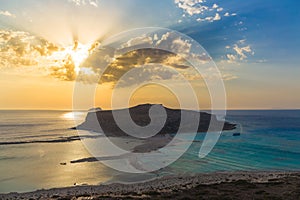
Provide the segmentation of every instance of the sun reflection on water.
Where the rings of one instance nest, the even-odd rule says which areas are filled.
[[[68,112],[63,114],[62,114],[61,118],[68,120],[73,120],[77,121],[80,120],[84,120],[86,115],[86,113],[84,112]]]

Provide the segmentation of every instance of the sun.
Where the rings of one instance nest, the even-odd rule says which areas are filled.
[[[95,47],[95,45],[94,43],[88,44],[83,44],[75,40],[73,45],[66,46],[62,48],[62,50],[54,52],[49,58],[51,60],[60,63],[62,63],[70,60],[74,65],[74,70],[76,74],[78,74],[80,70],[80,66],[88,57],[91,53]]]
[[[66,54],[71,56],[72,60],[73,61],[75,66],[75,71],[77,75],[81,69],[79,68],[82,63],[82,62],[86,60],[90,54],[90,50],[92,45],[90,44],[85,45],[80,43],[77,41],[75,41],[73,46],[70,46],[65,49],[65,52]]]

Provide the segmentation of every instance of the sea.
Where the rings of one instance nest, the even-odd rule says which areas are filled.
[[[6,111],[0,111],[0,193],[19,192],[24,192],[50,188],[67,187],[75,185],[91,185],[115,182],[137,181],[145,179],[145,175],[150,179],[164,176],[177,175],[207,173],[230,171],[300,171],[300,110],[237,110],[227,111],[226,121],[238,124],[237,130],[231,131],[223,131],[217,143],[209,154],[203,158],[198,157],[200,147],[205,135],[201,133],[197,134],[191,146],[182,157],[172,164],[158,171],[146,174],[126,174],[110,168],[99,162],[87,162],[71,163],[71,161],[92,157],[81,140],[77,140],[77,131],[70,128],[75,126],[78,121],[74,123],[74,113],[67,111]],[[79,112],[75,113],[84,119],[86,113]],[[241,133],[235,137],[234,133]]]

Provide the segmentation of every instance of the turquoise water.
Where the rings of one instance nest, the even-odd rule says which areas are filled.
[[[233,138],[232,133],[237,131],[229,132],[224,132],[211,153],[205,159],[196,159],[201,143],[194,143],[188,152],[170,168],[175,171],[212,172],[212,171],[261,170],[300,170],[300,110],[293,111],[228,111],[227,120],[240,124],[242,128],[241,136]],[[195,140],[202,140],[203,136],[199,134]],[[184,165],[187,161],[190,165]]]
[[[98,162],[70,164],[70,161],[89,157],[91,156],[80,141],[65,142],[71,137],[76,136],[77,131],[67,129],[74,126],[72,115],[65,111],[0,111],[0,192],[23,191],[29,191],[44,188],[71,186],[75,184],[96,184],[111,181],[137,180],[142,177],[135,175],[123,174],[107,167]],[[236,137],[232,136],[234,131],[223,132],[217,144],[209,155],[201,160],[197,157],[204,135],[199,133],[189,150],[178,160],[166,168],[154,173],[147,174],[148,177],[162,176],[172,174],[197,173],[206,172],[248,170],[300,170],[300,110],[291,110],[289,111],[228,111],[227,120],[240,124],[241,130],[241,136]],[[10,144],[17,141],[24,144]]]

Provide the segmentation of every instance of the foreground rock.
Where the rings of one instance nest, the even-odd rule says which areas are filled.
[[[166,177],[158,179],[145,183],[139,183],[128,185],[116,184],[93,186],[80,186],[65,188],[45,190],[41,190],[34,192],[20,194],[16,193],[4,194],[0,195],[0,199],[60,199],[70,200],[99,199],[239,199],[249,200],[256,199],[283,199],[287,200],[300,198],[300,173],[292,172],[223,172],[225,173],[202,174],[195,176],[186,176]]]
[[[210,131],[217,131],[221,129],[222,130],[232,130],[236,128],[236,125],[226,122],[222,122],[217,120],[216,116],[212,115],[208,113],[189,110],[172,109],[164,107],[167,115],[166,122],[163,127],[158,133],[157,135],[173,134],[177,133],[180,125],[182,112],[186,115],[191,119],[196,119],[200,116],[197,132],[207,132],[210,124],[212,125]],[[77,129],[86,130],[97,132],[104,132],[108,136],[128,136],[128,133],[123,132],[116,123],[114,119],[112,110],[98,110],[95,112],[89,112],[86,118],[85,122],[75,128]],[[147,126],[151,121],[149,115],[149,111],[152,106],[163,106],[161,105],[157,105],[145,104],[130,108],[129,107],[129,111],[132,119],[137,125],[142,126]],[[185,132],[196,131],[191,129],[191,125],[196,120],[191,120],[183,125],[183,131]],[[123,109],[114,111],[121,115],[125,113]],[[154,118],[158,119],[162,116],[157,116]],[[101,125],[101,129],[99,128],[99,124]]]

